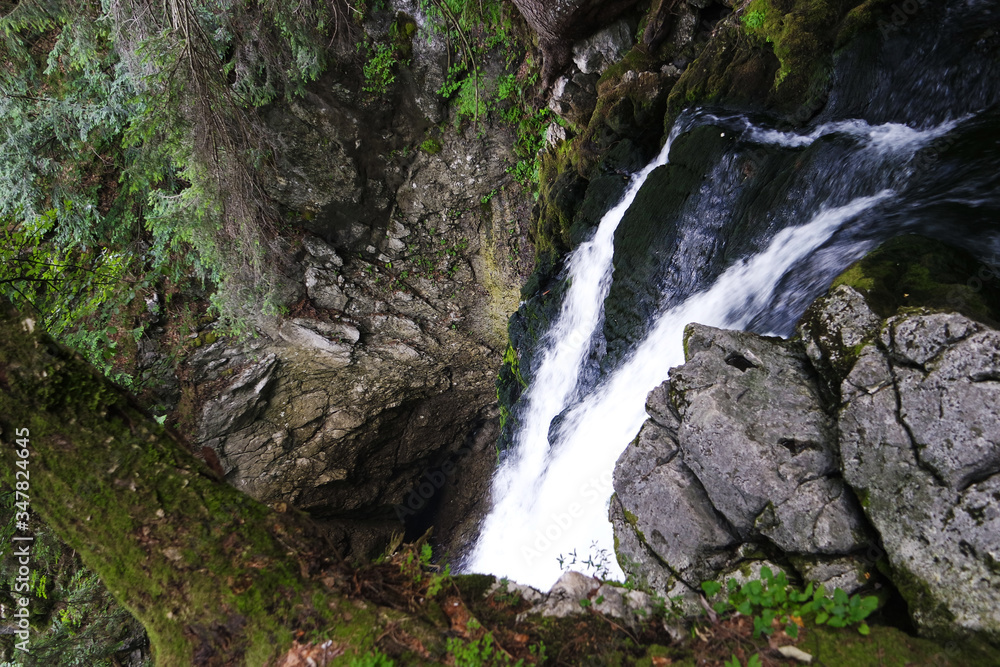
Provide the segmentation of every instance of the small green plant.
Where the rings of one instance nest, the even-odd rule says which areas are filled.
[[[432,563],[433,551],[429,544],[423,543],[418,551],[413,547],[408,547],[402,555],[399,562],[400,572],[409,577],[416,587],[426,586],[425,595],[430,598],[434,597],[443,589],[445,585],[451,582],[451,573],[450,564],[446,564],[443,569]]]
[[[435,155],[441,152],[442,148],[443,148],[441,142],[435,138],[431,137],[421,143],[420,148],[421,150],[430,155]]]
[[[762,667],[762,662],[759,654],[753,654],[748,661],[746,667]],[[730,659],[724,662],[725,667],[743,667],[739,659],[734,655]]]
[[[446,645],[448,653],[452,657],[455,667],[483,667],[488,666],[521,667],[525,664],[523,660],[514,661],[512,657],[496,644],[492,632],[487,632],[481,637],[473,641],[466,641],[456,638],[449,638]],[[541,655],[544,656],[544,646],[541,644]],[[469,629],[473,629],[473,620],[468,625]]]
[[[746,13],[741,17],[741,21],[748,31],[754,32],[764,27],[766,16],[766,12],[759,10],[754,10]]]
[[[389,86],[396,81],[395,67],[398,61],[394,49],[388,44],[378,44],[370,45],[364,42],[360,47],[368,52],[368,58],[363,68],[365,80],[363,90],[374,95],[382,95],[387,93]]]
[[[716,602],[712,608],[720,614],[733,610],[753,619],[755,637],[772,634],[775,619],[784,624],[786,633],[793,638],[797,637],[799,626],[805,618],[811,618],[816,625],[828,625],[832,627],[846,627],[857,625],[860,634],[867,635],[870,630],[864,620],[878,607],[878,599],[873,596],[862,597],[858,595],[849,596],[841,589],[837,588],[831,597],[827,596],[823,585],[816,587],[810,582],[804,591],[790,586],[783,571],[775,575],[769,567],[762,567],[759,580],[750,580],[741,586],[735,579],[729,579],[726,585],[728,594],[727,600]],[[716,596],[723,587],[718,581],[702,582],[702,589],[709,598]]]
[[[529,645],[529,653],[536,658],[538,664],[544,664],[547,658],[546,653],[546,649],[544,642],[540,642],[536,645]]]
[[[390,658],[386,656],[380,651],[376,649],[374,653],[354,657],[347,663],[351,667],[395,667],[395,662]]]

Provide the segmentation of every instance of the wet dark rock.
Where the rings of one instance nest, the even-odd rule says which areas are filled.
[[[983,264],[967,251],[936,240],[909,233],[889,240],[850,267],[835,281],[834,285],[848,285],[861,295],[873,313],[883,319],[892,316],[901,308],[917,306],[960,312],[970,318],[995,327],[1000,323],[1000,288],[995,280],[996,268]]]

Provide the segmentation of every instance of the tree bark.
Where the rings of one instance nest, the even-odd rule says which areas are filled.
[[[542,85],[547,89],[570,61],[572,43],[605,26],[626,9],[635,4],[637,0],[513,0],[528,24],[538,35],[540,48],[544,58]]]
[[[302,515],[275,512],[222,482],[173,435],[147,416],[130,396],[95,371],[82,358],[34,328],[34,323],[0,300],[0,473],[60,535],[101,578],[115,597],[143,623],[150,635],[157,665],[225,665],[270,663],[293,644],[293,631],[366,625],[368,634],[376,624],[371,614],[349,603],[342,591],[343,569],[330,569],[323,559],[324,541]]]

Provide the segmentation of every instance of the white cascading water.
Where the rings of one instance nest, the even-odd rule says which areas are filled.
[[[633,175],[622,199],[604,215],[593,238],[579,245],[568,260],[568,278],[570,282],[558,316],[544,338],[541,360],[525,399],[530,407],[521,418],[521,427],[514,439],[514,453],[497,472],[493,484],[495,498],[503,498],[510,509],[505,515],[529,512],[537,481],[544,473],[549,449],[548,432],[551,421],[565,408],[577,384],[583,361],[600,320],[604,301],[610,289],[615,230],[650,173],[666,163],[675,130],[657,157],[641,171]],[[491,528],[504,521],[495,509],[487,520],[492,527],[483,527],[482,535],[499,535],[501,531]],[[489,571],[493,564],[481,564],[481,559],[474,554],[467,565],[474,571]],[[519,499],[524,500],[526,505],[518,504]]]
[[[645,421],[645,396],[667,377],[670,368],[683,362],[682,333],[689,322],[740,329],[767,306],[786,271],[827,242],[844,223],[893,195],[891,190],[857,198],[842,206],[820,209],[807,224],[778,231],[765,250],[728,268],[712,285],[659,316],[644,340],[614,372],[566,413],[550,444],[549,431],[553,419],[568,408],[611,284],[614,232],[650,172],[667,161],[671,140],[678,134],[676,127],[664,149],[652,163],[634,177],[623,199],[604,216],[593,238],[572,253],[568,270],[570,285],[559,315],[544,339],[541,360],[524,399],[519,431],[514,435],[513,452],[496,473],[493,483],[493,508],[483,522],[479,539],[465,563],[466,570],[496,574],[547,591],[562,573],[560,558],[575,552],[578,562],[603,551],[609,579],[623,577],[614,556],[612,527],[607,517],[614,463]],[[747,124],[747,137],[757,142],[799,147],[834,131],[859,137],[875,153],[912,153],[955,126],[955,121],[922,132],[896,124],[872,127],[858,120],[827,124],[806,136],[759,129]]]

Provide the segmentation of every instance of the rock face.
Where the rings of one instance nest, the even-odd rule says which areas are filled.
[[[787,557],[824,565],[828,580],[850,589],[858,588],[857,564],[841,562],[845,556],[863,550],[869,538],[855,500],[840,479],[834,423],[824,410],[815,378],[801,344],[691,324],[686,333],[687,364],[674,370],[671,381],[651,393],[646,406],[651,417],[620,459],[615,474],[616,497],[611,510],[619,541],[619,560],[653,586],[677,593],[679,583],[692,588],[737,566],[751,554],[776,549]]]
[[[841,441],[845,480],[856,489],[865,506],[865,512],[881,536],[893,573],[893,579],[908,603],[915,623],[929,634],[943,635],[958,629],[1000,638],[1000,477],[1000,417],[996,412],[1000,391],[1000,334],[955,313],[894,316],[883,326],[878,343],[867,344],[842,386]]]
[[[1000,399],[1000,332],[959,314],[914,310],[882,320],[855,289],[842,284],[814,304],[791,342],[690,324],[685,336],[686,364],[671,371],[671,379],[649,394],[647,423],[617,463],[611,513],[622,567],[658,592],[677,594],[763,558],[790,565],[799,577],[852,591],[871,581],[877,561],[886,562],[889,579],[906,600],[913,620],[922,631],[933,636],[976,636],[1000,641],[1000,419],[994,409]]]
[[[632,46],[634,41],[634,29],[624,20],[619,20],[589,37],[576,43],[572,48],[574,62],[583,74],[602,73],[610,66],[622,58]]]
[[[506,344],[506,321],[518,305],[520,286],[532,269],[527,234],[530,200],[507,172],[516,161],[507,129],[492,127],[440,130],[450,111],[438,92],[449,66],[448,45],[414,0],[394,0],[385,11],[370,12],[371,33],[394,32],[411,41],[412,59],[396,64],[397,81],[381,99],[344,86],[361,86],[360,72],[331,71],[295,100],[263,112],[278,150],[278,176],[268,190],[300,228],[290,246],[294,262],[286,268],[283,318],[255,314],[259,338],[240,345],[206,334],[178,372],[195,424],[188,430],[196,450],[213,449],[229,482],[269,505],[290,504],[328,522],[337,545],[361,559],[377,555],[393,533],[405,531],[414,538],[435,522],[435,540],[445,548],[464,543],[475,526],[475,508],[487,489],[499,421],[495,401],[496,370]]]

